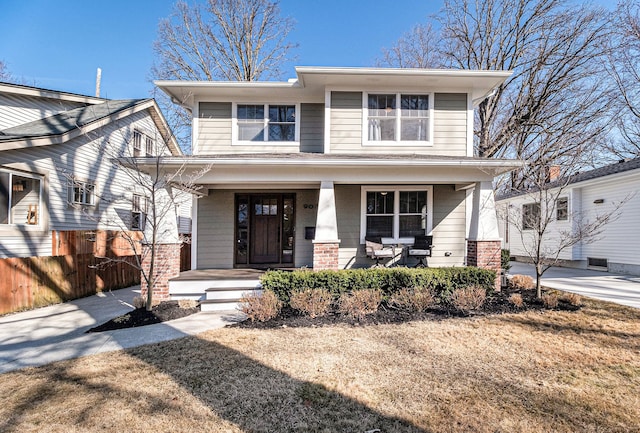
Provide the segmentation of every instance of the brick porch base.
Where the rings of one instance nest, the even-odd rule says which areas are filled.
[[[497,272],[495,284],[496,291],[500,291],[501,287],[500,273],[501,271],[501,241],[473,241],[469,240],[467,244],[467,265],[492,270]]]
[[[313,261],[313,270],[337,270],[339,267],[339,243],[323,243],[319,242],[314,244]]]
[[[180,275],[180,252],[181,244],[160,244],[156,246],[156,254],[154,272],[155,280],[153,294],[153,299],[157,301],[169,300],[169,279],[176,277]],[[149,271],[151,255],[147,245],[143,250],[143,259],[142,266],[144,273],[148,275]],[[141,296],[146,299],[148,286],[143,276],[141,279]]]

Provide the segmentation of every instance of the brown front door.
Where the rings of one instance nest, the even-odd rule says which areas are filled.
[[[277,263],[280,261],[280,251],[281,213],[280,197],[276,195],[251,196],[251,229],[250,252],[250,263],[260,264]]]

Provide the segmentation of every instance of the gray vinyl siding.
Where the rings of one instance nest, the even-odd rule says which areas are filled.
[[[227,269],[233,268],[234,258],[234,191],[222,190],[210,190],[208,196],[197,199],[197,219],[198,223],[197,238],[197,269],[210,269],[214,268]]]
[[[324,153],[324,104],[308,104],[303,103],[301,106],[300,145],[300,152],[320,153]]]
[[[197,242],[197,269],[204,269],[219,268],[226,269],[233,268],[234,262],[235,228],[234,224],[235,216],[234,206],[235,200],[235,191],[227,190],[210,190],[208,196],[200,198],[197,202],[198,221]],[[318,197],[318,190],[276,191],[269,191],[259,191],[255,193],[286,192],[294,192],[296,206],[295,221],[296,219],[295,260],[294,266],[299,267],[313,267],[313,247],[312,240],[305,239],[305,227],[315,227]]]
[[[453,185],[433,185],[433,246],[432,257],[427,259],[430,266],[460,266],[464,264],[466,252],[466,194],[464,190],[456,191]],[[445,257],[445,252],[450,252],[451,256]]]
[[[331,103],[330,134],[331,152],[358,152],[362,151],[362,92],[331,92]]]
[[[46,98],[0,93],[0,130],[16,126],[51,116],[67,110],[80,107],[87,104],[79,103]]]
[[[102,151],[101,147],[107,143],[119,149],[128,149],[132,132],[134,128],[149,132],[155,137],[160,136],[147,111],[137,113],[84,136],[80,136],[63,144],[0,152],[4,168],[27,168],[29,172],[45,174],[46,183],[39,227],[26,227],[0,226],[0,257],[20,257],[44,255],[51,255],[51,230],[65,231],[106,229],[113,230],[128,229],[130,223],[132,180],[123,169],[113,165],[110,154]],[[94,182],[96,186],[97,206],[88,206],[84,208],[75,208],[69,205],[69,180],[72,175],[78,179]]]
[[[416,153],[438,155],[454,155],[465,156],[467,151],[467,93],[438,93],[434,94],[433,127],[433,146],[369,145],[362,145],[366,138],[362,136],[363,119],[362,106],[362,92],[332,92],[331,98],[330,140],[332,153],[352,153],[356,152],[377,153]]]
[[[230,153],[234,150],[231,148],[232,134],[232,104],[229,102],[200,102],[199,107],[198,154]]]
[[[338,236],[341,241],[339,249],[339,266],[341,269],[355,267],[367,267],[371,264],[365,256],[364,247],[360,245],[360,211],[361,187],[358,185],[335,185],[336,209],[338,224]]]

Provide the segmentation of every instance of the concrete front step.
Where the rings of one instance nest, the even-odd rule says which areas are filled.
[[[242,279],[234,280],[233,278],[228,280],[173,280],[169,281],[169,289],[170,295],[192,295],[198,293],[204,295],[207,289],[213,289],[244,288],[259,289],[261,286],[259,279],[252,280]]]
[[[262,290],[254,288],[244,287],[237,287],[235,288],[210,288],[205,291],[205,299],[201,303],[201,311],[220,311],[232,309],[237,310],[239,306],[239,302],[243,296],[253,293],[262,293]]]

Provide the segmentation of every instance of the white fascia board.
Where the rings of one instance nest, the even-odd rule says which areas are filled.
[[[106,99],[64,92],[14,84],[4,83],[0,83],[0,92],[26,96],[29,96],[62,100],[66,101],[90,104],[96,104],[105,103]]]

